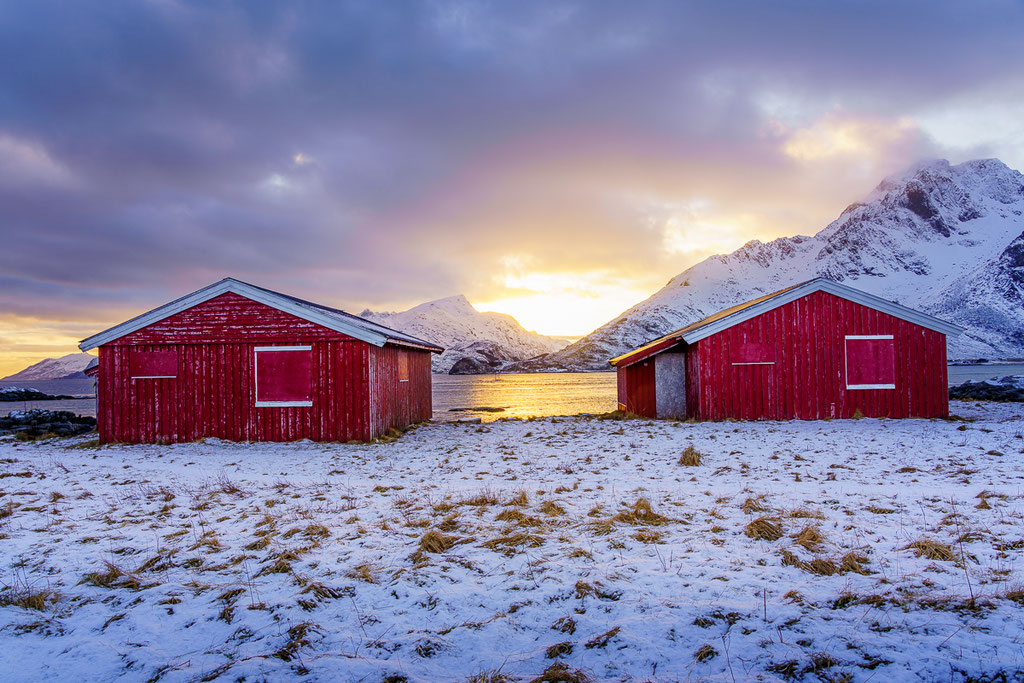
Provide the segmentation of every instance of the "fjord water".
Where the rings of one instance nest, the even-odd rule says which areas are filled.
[[[589,373],[515,373],[488,375],[433,375],[433,397],[434,419],[443,421],[469,417],[480,417],[487,421],[504,417],[525,417],[609,412],[616,409],[616,376],[614,372],[593,372]],[[486,408],[495,410],[476,410]]]

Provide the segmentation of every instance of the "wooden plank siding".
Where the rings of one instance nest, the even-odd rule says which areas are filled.
[[[369,390],[371,395],[370,425],[371,433],[376,436],[396,428],[430,419],[432,415],[432,380],[429,353],[400,348],[392,345],[381,347],[369,346]],[[408,371],[408,380],[400,380],[399,368],[405,355]]]
[[[687,398],[692,416],[702,420],[739,419],[804,419],[849,418],[858,413],[870,417],[940,417],[948,415],[946,335],[820,290],[714,334],[688,347],[687,370]],[[847,389],[845,373],[846,335],[886,335],[893,334],[895,353],[895,389]],[[774,345],[774,365],[733,365],[729,351],[741,344],[765,344]]]
[[[382,349],[229,292],[99,347],[98,402],[99,432],[101,442],[156,443],[186,442],[208,437],[237,441],[287,441],[307,439],[318,441],[368,440],[390,429],[431,418],[430,352],[387,345]],[[256,406],[255,380],[256,346],[311,346],[312,406]],[[177,376],[172,378],[131,378],[131,354],[146,351],[172,351],[178,354]],[[406,354],[410,381],[399,383],[396,372],[398,353]]]
[[[620,409],[642,416],[652,418],[656,417],[655,364],[653,357],[627,366],[620,366],[617,370],[617,383]]]

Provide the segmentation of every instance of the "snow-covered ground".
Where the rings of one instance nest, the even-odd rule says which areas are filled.
[[[0,651],[0,677],[10,680],[250,681],[291,679],[327,681],[459,681],[498,669],[502,675],[474,680],[532,680],[558,661],[600,680],[959,680],[1004,672],[1010,681],[1024,672],[1024,405],[953,403],[953,420],[683,423],[572,418],[420,426],[395,442],[366,445],[200,443],[191,445],[95,448],[79,440],[0,444]],[[680,465],[680,455],[690,446],[704,456],[698,466]]]

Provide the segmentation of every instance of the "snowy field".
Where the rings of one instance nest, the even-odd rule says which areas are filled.
[[[97,447],[81,439],[29,442],[0,439],[0,677],[5,680],[254,681],[299,678],[306,681],[755,680],[862,681],[941,680],[1019,680],[1024,665],[1024,405],[953,403],[956,419],[706,424],[566,418],[420,426],[394,442],[367,445],[206,443],[174,446]]]

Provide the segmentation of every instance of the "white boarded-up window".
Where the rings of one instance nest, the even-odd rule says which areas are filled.
[[[895,389],[895,351],[893,335],[846,335],[845,343],[846,388],[855,390],[864,389]]]

